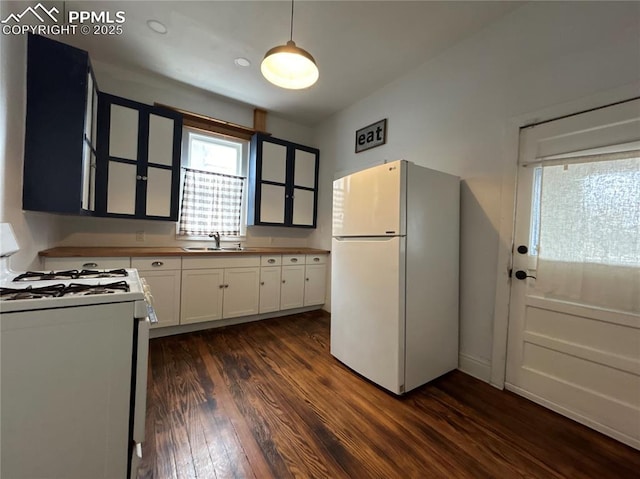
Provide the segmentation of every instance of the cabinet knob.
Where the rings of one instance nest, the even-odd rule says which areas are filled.
[[[306,278],[307,283],[309,280],[309,278]]]
[[[283,285],[285,282],[286,284],[286,280],[282,280]]]
[[[145,181],[147,181],[148,177],[146,176],[142,176],[142,180]]]
[[[264,286],[265,282],[264,281],[259,283],[261,284],[259,285]]]
[[[98,264],[94,262],[90,262],[82,264],[83,268],[94,268],[98,267]]]
[[[320,260],[320,258],[316,257],[314,257],[313,260],[315,262],[319,262]]]
[[[229,287],[229,284],[225,284],[224,287],[227,288]]]
[[[268,259],[267,263],[268,262],[270,264],[271,264],[275,263],[275,259]]]
[[[163,266],[164,263],[161,261],[155,261],[151,263],[152,267],[159,267]]]
[[[222,284],[220,286],[219,284],[219,289],[222,289],[226,286]]]
[[[138,180],[142,180],[142,176],[140,175],[136,175],[136,179]]]
[[[298,260],[297,258],[291,258],[291,262],[295,263],[299,261]]]

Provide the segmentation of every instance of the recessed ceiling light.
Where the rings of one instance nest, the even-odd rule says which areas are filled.
[[[241,57],[239,57],[234,60],[235,65],[242,67],[247,67],[251,65],[251,63],[247,58]]]
[[[158,20],[153,20],[153,19],[146,22],[148,27],[153,31],[160,34],[166,34],[168,30],[166,26]]]

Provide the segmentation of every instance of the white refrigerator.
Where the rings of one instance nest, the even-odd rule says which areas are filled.
[[[333,181],[333,200],[331,354],[351,369],[380,386],[396,394],[403,394],[457,367],[458,359],[459,223],[459,178],[401,160],[373,167]]]

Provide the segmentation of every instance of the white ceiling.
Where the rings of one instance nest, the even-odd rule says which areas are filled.
[[[320,71],[319,82],[307,90],[288,91],[269,84],[260,74],[260,63],[267,49],[288,41],[291,3],[287,1],[93,1],[65,2],[66,10],[125,11],[126,19],[122,36],[79,35],[74,38],[65,37],[65,41],[87,50],[95,60],[135,69],[143,69],[277,113],[283,117],[311,125],[346,107],[438,54],[519,6],[520,2],[448,1],[325,1],[299,0],[295,2],[293,40],[314,56]],[[162,35],[152,32],[145,23],[150,19],[159,20],[168,27],[168,34]],[[245,57],[251,61],[251,67],[242,68],[233,64],[236,57]]]

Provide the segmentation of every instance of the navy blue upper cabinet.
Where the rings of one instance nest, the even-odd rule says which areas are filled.
[[[95,149],[96,121],[95,110],[97,98],[97,90],[87,52],[44,37],[30,34],[28,38],[26,123],[23,190],[23,209],[30,210],[74,214],[90,214],[93,207],[93,186],[95,179]]]
[[[98,115],[98,153],[96,199],[96,214],[102,216],[177,221],[178,217],[182,116],[178,113],[168,109],[151,106],[100,92]]]
[[[319,155],[318,149],[275,138],[258,132],[252,137],[249,176],[249,203],[248,224],[312,228],[316,228]]]

